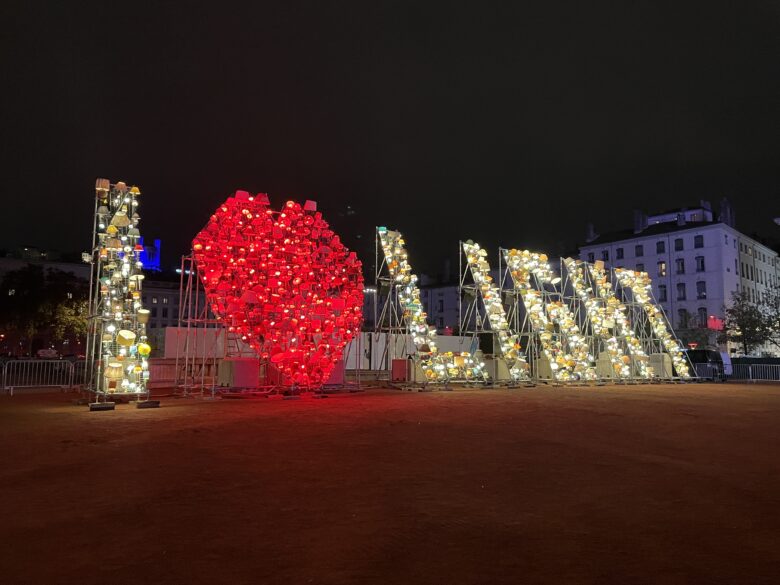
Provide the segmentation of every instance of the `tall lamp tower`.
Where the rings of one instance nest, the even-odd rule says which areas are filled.
[[[88,331],[85,380],[86,389],[97,398],[91,406],[95,410],[113,408],[112,396],[135,397],[141,407],[141,398],[148,399],[149,359],[151,348],[145,334],[150,312],[142,306],[143,265],[141,261],[142,246],[138,226],[140,219],[138,212],[140,189],[135,186],[129,187],[123,182],[112,183],[107,179],[96,179],[92,251],[83,259],[91,264],[89,308],[90,319]]]

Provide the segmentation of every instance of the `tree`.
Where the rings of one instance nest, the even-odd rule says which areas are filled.
[[[754,349],[770,340],[772,332],[770,319],[762,306],[751,301],[746,292],[732,293],[732,305],[725,309],[724,329],[718,341],[736,343],[742,346],[744,354],[748,354]]]
[[[32,352],[34,340],[61,340],[68,336],[82,337],[86,334],[87,324],[87,310],[88,282],[69,273],[53,269],[44,272],[43,266],[28,264],[26,267],[6,273],[0,285],[0,325],[26,345],[28,352]]]
[[[775,287],[768,292],[766,301],[764,305],[770,331],[769,338],[769,342],[780,349],[780,287]]]
[[[44,295],[44,303],[42,309],[49,319],[49,332],[52,339],[56,341],[61,341],[69,337],[82,338],[86,337],[88,326],[88,283],[83,279],[76,277],[71,273],[50,269],[46,276],[46,289]]]

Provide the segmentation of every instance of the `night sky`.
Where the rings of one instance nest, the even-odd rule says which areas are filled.
[[[484,245],[527,246],[560,254],[582,241],[588,219],[602,232],[631,225],[633,208],[659,210],[729,196],[735,205],[738,228],[777,237],[780,230],[771,220],[780,213],[780,9],[777,2],[475,2],[463,7],[453,2],[255,2],[243,9],[221,2],[2,2],[2,81],[0,95],[3,212],[0,216],[0,247],[27,244],[75,252],[89,247],[94,178],[99,175],[141,186],[141,233],[164,240],[164,263],[174,263],[220,202],[235,189],[269,192],[274,205],[291,198],[312,199],[368,265],[373,263],[373,226],[386,225],[405,232],[414,268],[435,273],[447,254],[456,258],[458,239],[474,238]]]

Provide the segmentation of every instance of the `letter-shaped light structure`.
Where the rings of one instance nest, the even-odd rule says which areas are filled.
[[[409,263],[404,241],[400,232],[389,230],[385,227],[378,227],[377,230],[390,275],[397,289],[399,303],[403,312],[405,323],[412,337],[418,360],[427,381],[436,382],[445,382],[451,379],[486,380],[488,376],[483,363],[476,361],[470,353],[466,352],[455,354],[451,352],[439,352],[436,342],[436,329],[427,323],[427,315],[423,309],[416,275],[412,273],[412,268]]]
[[[569,275],[569,279],[576,294],[585,307],[593,333],[604,341],[610,360],[614,375],[620,378],[627,378],[631,377],[630,357],[624,353],[617,335],[615,332],[619,327],[612,313],[617,310],[612,304],[608,304],[609,297],[617,301],[611,293],[611,287],[606,291],[609,296],[606,300],[594,292],[586,277],[584,270],[585,265],[583,261],[567,258],[563,260]],[[633,336],[630,328],[620,328],[622,332],[626,330]],[[642,346],[638,346],[639,352]]]
[[[500,292],[490,275],[490,267],[487,259],[487,251],[470,240],[462,243],[463,248],[473,279],[476,284],[488,315],[491,328],[496,334],[498,338],[501,355],[506,362],[511,378],[516,381],[528,379],[528,365],[520,350],[519,335],[513,334],[510,330]]]
[[[605,314],[607,327],[614,326],[618,336],[625,340],[629,353],[634,360],[639,377],[647,379],[653,377],[653,370],[648,364],[648,357],[644,350],[640,341],[635,334],[627,316],[627,308],[616,296],[612,285],[607,275],[602,260],[587,266],[599,297],[604,303]]]
[[[532,274],[541,285],[548,284],[556,285],[561,281],[551,270],[545,254],[513,249],[505,251],[504,256],[515,287],[520,293],[533,329],[538,332],[543,352],[549,361],[554,379],[561,381],[591,380],[597,377],[586,339],[581,333],[575,318],[567,306],[561,302],[553,302],[546,306],[540,292],[532,288],[531,279]],[[559,334],[555,334],[555,323],[559,324]]]
[[[680,345],[667,328],[666,321],[660,309],[652,300],[651,280],[647,272],[639,272],[626,269],[616,269],[615,273],[619,283],[625,288],[631,289],[634,299],[646,313],[652,329],[661,342],[665,350],[670,354],[675,369],[679,378],[691,378],[690,370]]]

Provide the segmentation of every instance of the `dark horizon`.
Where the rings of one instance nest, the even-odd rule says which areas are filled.
[[[137,184],[142,189],[141,232],[149,239],[163,239],[163,264],[173,264],[218,205],[235,189],[268,192],[275,207],[290,198],[316,200],[324,215],[368,266],[373,262],[373,227],[382,224],[404,232],[416,271],[436,274],[446,257],[455,258],[458,240],[472,238],[485,246],[531,247],[556,254],[582,244],[588,220],[602,233],[630,226],[635,207],[649,212],[730,198],[740,231],[777,238],[780,133],[780,43],[777,5],[759,2],[748,5],[676,3],[665,9],[630,5],[560,7],[515,4],[472,11],[451,4],[361,3],[302,3],[281,8],[263,3],[232,12],[140,2],[128,6],[50,4],[46,7],[19,5],[5,9],[3,120],[4,200],[14,208],[0,216],[0,248],[27,244],[66,251],[89,247],[94,178],[101,177]]]

